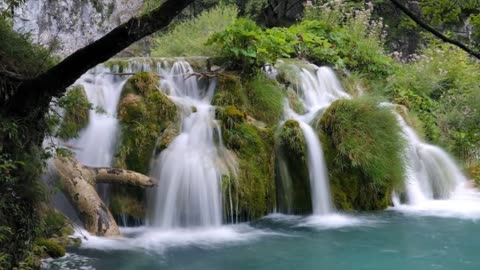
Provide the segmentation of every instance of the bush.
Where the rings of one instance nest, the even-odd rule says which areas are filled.
[[[205,45],[210,36],[214,33],[225,30],[228,26],[232,25],[236,18],[238,11],[235,6],[219,5],[209,10],[203,12],[195,18],[178,23],[173,26],[171,30],[155,39],[155,46],[152,51],[152,55],[160,57],[183,56],[215,56],[220,53],[217,47]]]
[[[395,74],[390,77],[386,88],[386,93],[394,102],[405,106],[416,114],[423,123],[423,128],[427,140],[441,144],[446,147],[460,158],[472,158],[469,150],[478,148],[480,143],[480,130],[477,124],[480,120],[480,84],[480,66],[464,52],[448,45],[434,43],[423,51],[423,55],[411,63],[400,66],[396,69]]]
[[[345,209],[368,210],[377,210],[386,208],[390,201],[392,189],[400,186],[404,181],[405,163],[403,155],[405,144],[405,140],[401,134],[401,129],[394,114],[387,107],[379,107],[372,99],[360,98],[353,100],[339,100],[335,102],[327,109],[322,117],[315,120],[315,125],[323,144],[325,153],[334,200],[338,208]]]

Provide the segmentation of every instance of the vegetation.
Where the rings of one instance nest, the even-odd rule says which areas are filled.
[[[287,120],[281,127],[278,133],[277,144],[276,174],[277,204],[280,210],[292,214],[306,214],[311,213],[312,209],[309,172],[307,162],[307,152],[305,138],[298,122],[294,120]]]
[[[222,5],[202,13],[196,19],[180,22],[157,38],[152,54],[158,56],[217,55],[228,71],[219,74],[218,89],[213,100],[222,130],[223,141],[228,150],[236,155],[239,167],[237,172],[223,182],[224,199],[234,205],[229,220],[247,220],[257,218],[272,211],[277,200],[282,209],[294,213],[308,213],[310,209],[308,175],[305,163],[305,143],[297,122],[287,120],[274,137],[274,131],[282,115],[285,96],[293,109],[300,114],[305,111],[292,85],[280,86],[259,71],[266,64],[275,64],[280,59],[295,58],[350,71],[351,93],[357,85],[362,85],[366,93],[404,106],[407,122],[423,133],[425,140],[445,146],[468,166],[470,175],[478,182],[479,116],[479,64],[457,48],[436,42],[404,15],[384,16],[398,13],[389,1],[377,0],[374,5],[358,1],[316,1],[317,5],[306,8],[302,18],[302,6],[292,6],[292,1],[262,0],[239,1],[238,7]],[[117,29],[115,35],[105,43],[95,43],[51,70],[56,61],[45,48],[31,44],[27,36],[16,34],[11,28],[11,23],[4,19],[22,0],[7,1],[8,10],[1,9],[0,31],[0,99],[2,110],[0,122],[0,268],[10,269],[15,266],[25,268],[36,267],[39,251],[44,250],[51,256],[61,256],[65,253],[56,245],[58,236],[67,234],[66,221],[60,214],[41,210],[47,195],[39,179],[50,153],[40,146],[59,121],[47,112],[53,97],[59,98],[72,83],[87,69],[107,59],[135,41],[166,25],[189,1],[168,1],[170,9],[156,9],[151,13]],[[378,106],[374,99],[337,100],[322,116],[318,116],[314,123],[324,147],[335,205],[340,209],[375,210],[385,208],[390,202],[392,188],[398,188],[404,176],[404,164],[401,154],[404,145],[397,122],[389,110]],[[116,157],[116,165],[146,173],[152,156],[161,152],[178,133],[176,106],[158,90],[158,77],[150,73],[139,73],[131,78],[124,87],[118,112],[122,133]],[[477,1],[405,1],[418,15],[448,36],[452,36],[473,47],[478,46],[480,18]],[[57,102],[67,110],[57,134],[63,139],[74,138],[88,122],[88,112],[91,108],[82,89],[75,87]],[[110,205],[115,216],[143,217],[143,191],[118,186]],[[190,16],[211,7],[218,1],[210,0],[191,8]],[[472,31],[468,36],[457,31],[465,22]],[[289,169],[289,177],[280,179],[282,164]],[[293,82],[292,73],[283,72],[284,82]],[[253,15],[249,18],[237,18],[237,13]],[[388,17],[385,22],[393,27],[386,28],[382,16]],[[292,190],[294,194],[286,194],[285,190]]]
[[[430,48],[425,49],[422,56],[417,60],[407,64],[399,66],[388,80],[385,90],[387,95],[396,103],[404,105],[409,109],[417,114],[422,123],[427,140],[440,144],[446,147],[459,158],[468,161],[475,158],[475,150],[479,144],[479,131],[477,123],[480,121],[478,112],[479,110],[480,90],[477,82],[480,78],[480,66],[468,57],[465,52],[447,45],[433,43]]]
[[[40,238],[35,241],[36,245],[44,248],[46,253],[52,258],[56,258],[65,256],[66,251],[63,247],[56,243],[50,240],[44,238]]]
[[[237,206],[226,213],[233,213],[233,217],[229,215],[228,220],[252,220],[268,213],[273,209],[275,201],[274,176],[274,138],[271,129],[259,126],[257,122],[250,120],[249,113],[255,108],[249,104],[248,94],[249,88],[244,88],[237,76],[223,76],[219,83],[217,92],[214,98],[214,104],[223,106],[217,108],[217,115],[222,127],[223,142],[228,149],[236,154],[239,169],[237,173],[223,182],[224,198],[226,202],[232,201],[232,205]],[[268,86],[262,91],[262,96],[255,96],[258,102],[264,102],[263,98],[279,96],[269,91],[280,91],[276,88]],[[236,108],[235,104],[241,106]],[[270,108],[267,104],[265,108]],[[261,115],[257,111],[256,115]]]
[[[59,107],[65,108],[65,111],[62,122],[57,133],[58,138],[66,139],[77,138],[81,130],[85,128],[88,124],[89,118],[89,111],[92,107],[90,102],[88,101],[85,90],[82,86],[75,86],[67,92],[67,94],[59,100]]]
[[[118,167],[133,170],[142,173],[148,173],[149,165],[157,139],[168,126],[176,124],[177,111],[176,107],[158,88],[158,82],[159,78],[154,73],[141,72],[131,77],[126,83],[122,91],[122,96],[119,104],[118,115],[122,129],[122,138],[116,156],[116,163]]]
[[[405,143],[401,133],[401,129],[394,115],[388,108],[378,106],[372,99],[359,98],[352,100],[339,100],[333,103],[320,118],[315,119],[315,125],[323,144],[335,204],[340,209],[377,210],[386,208],[389,204],[393,188],[401,187],[404,177],[404,166],[403,151]]]
[[[234,5],[219,5],[211,9],[203,11],[200,15],[191,20],[182,21],[174,24],[168,32],[156,38],[154,47],[152,51],[152,55],[161,57],[184,56],[214,56],[218,55],[218,48],[204,45],[213,33],[223,31],[235,21],[238,11]]]

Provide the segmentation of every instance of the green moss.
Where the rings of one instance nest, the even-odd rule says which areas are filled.
[[[402,184],[404,177],[405,165],[402,156],[405,142],[394,114],[387,107],[379,107],[373,100],[361,98],[352,100],[339,100],[335,102],[327,109],[322,117],[316,119],[315,124],[324,149],[334,201],[338,209],[373,210],[384,209],[389,205],[392,189]]]
[[[126,83],[122,92],[122,97],[119,105],[118,114],[122,129],[122,136],[116,157],[116,166],[136,171],[144,174],[148,173],[149,165],[157,140],[167,128],[172,125],[176,125],[177,115],[177,108],[164,94],[157,89],[158,83],[158,78],[153,74],[142,72],[131,77]]]
[[[309,173],[307,163],[306,151],[307,151],[305,139],[302,131],[298,122],[294,120],[287,120],[282,126],[278,133],[276,173],[277,204],[280,211],[292,214],[300,214],[311,213],[312,208],[310,190]]]
[[[135,194],[128,194],[128,190],[127,192],[121,192],[123,193],[117,192],[115,193],[110,200],[110,204],[109,207],[111,212],[114,217],[118,217],[124,215],[135,218],[140,219],[145,217],[145,207],[143,201],[136,197]]]
[[[213,99],[212,104],[216,106],[234,106],[243,111],[255,119],[265,123],[269,126],[273,126],[277,124],[283,112],[284,92],[276,82],[267,78],[262,74],[256,75],[251,81],[242,82],[238,74],[232,73],[226,73],[219,77],[217,90]]]
[[[246,121],[245,120],[245,113],[232,106],[221,108],[221,119],[223,140],[227,148],[235,152],[238,164],[238,170],[237,177],[233,179],[224,179],[224,197],[226,202],[232,201],[234,209],[230,209],[228,202],[225,207],[226,213],[230,214],[232,211],[234,216],[241,220],[250,220],[258,218],[268,213],[273,210],[275,198],[274,181],[274,176],[273,134],[270,129],[262,129]],[[233,219],[229,215],[228,219]]]
[[[66,251],[63,247],[51,240],[43,238],[40,238],[36,239],[35,244],[37,246],[43,247],[48,255],[53,258],[56,258],[65,256]]]
[[[217,84],[217,89],[214,96],[212,101],[212,105],[217,106],[225,106],[232,105],[243,110],[247,107],[248,100],[247,96],[243,88],[242,83],[238,74],[234,73],[223,73],[219,78]]]
[[[92,105],[89,102],[85,91],[82,86],[75,86],[68,91],[66,95],[59,100],[59,105],[65,109],[65,113],[63,117],[63,120],[57,133],[57,137],[64,139],[78,138],[79,132],[87,126],[89,121],[89,111]]]
[[[306,113],[304,106],[297,93],[292,88],[288,88],[287,91],[287,97],[290,108],[295,112],[301,115]]]
[[[148,72],[139,72],[128,79],[123,88],[121,98],[129,94],[133,94],[138,95],[145,97],[149,94],[158,91],[158,86],[159,78],[156,74]]]
[[[104,64],[108,69],[113,71],[116,69],[118,70],[115,70],[121,73],[125,71],[128,67],[129,63],[128,64],[128,60],[117,59],[113,59],[104,63]]]
[[[266,78],[264,74],[259,74],[250,81],[246,83],[246,88],[249,105],[247,113],[256,119],[264,122],[270,126],[276,125],[280,119],[283,113],[284,96],[284,92],[280,87],[278,83],[273,80]]]

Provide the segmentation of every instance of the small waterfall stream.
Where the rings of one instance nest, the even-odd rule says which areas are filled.
[[[300,115],[296,113],[288,106],[288,101],[285,114],[285,118],[295,120],[299,123],[304,135],[307,146],[307,158],[309,174],[313,214],[318,215],[325,215],[333,212],[333,207],[330,192],[328,174],[320,141],[310,123],[317,114],[322,112],[334,101],[341,98],[350,98],[350,96],[344,91],[333,70],[327,67],[318,67],[312,64],[311,66],[312,70],[304,68],[297,68],[299,75],[299,86],[297,92],[306,111],[305,115]]]
[[[215,112],[214,107],[210,105],[215,87],[215,82],[199,82],[195,76],[187,77],[193,71],[189,64],[181,61],[174,64],[171,70],[162,72],[162,84],[168,97],[181,108],[181,130],[179,134],[154,162],[152,175],[161,181],[152,198],[153,204],[150,208],[151,216],[149,223],[154,226],[169,229],[181,227],[205,227],[218,226],[222,224],[222,201],[220,185],[223,172],[218,164],[222,162],[219,153],[219,148],[222,148],[221,141],[218,149],[215,140],[215,135],[220,137],[220,128],[215,119]]]
[[[423,142],[416,133],[406,122],[400,114],[394,111],[407,141],[407,146],[405,150],[405,156],[407,163],[405,185],[405,201],[402,202],[398,194],[394,194],[393,202],[396,209],[428,214],[453,216],[462,215],[467,216],[480,214],[480,193],[470,185],[468,180],[463,174],[455,162],[442,148]],[[389,103],[382,103],[381,106],[396,106]]]
[[[88,101],[93,104],[94,110],[89,111],[89,123],[85,130],[83,130],[78,138],[70,141],[69,144],[73,145],[76,158],[82,163],[89,166],[111,166],[112,161],[115,149],[115,145],[118,129],[118,121],[116,117],[117,107],[123,86],[128,78],[125,76],[121,77],[110,74],[110,70],[102,66],[99,66],[81,77],[75,84],[83,86],[87,95]]]

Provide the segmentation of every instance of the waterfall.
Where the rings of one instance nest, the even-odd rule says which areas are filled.
[[[458,186],[465,184],[467,180],[450,156],[444,150],[439,147],[425,143],[420,139],[412,128],[408,126],[404,119],[397,113],[395,113],[404,135],[408,143],[406,151],[407,164],[406,183],[407,202],[413,205],[420,204],[428,200],[439,199],[449,199]]]
[[[88,101],[92,104],[95,109],[89,111],[89,122],[87,128],[80,133],[78,138],[70,141],[69,144],[74,146],[75,156],[81,163],[90,166],[111,166],[113,155],[114,157],[115,145],[118,129],[118,121],[116,117],[117,107],[123,86],[128,78],[124,76],[123,78],[110,74],[110,70],[102,66],[100,66],[80,77],[75,84],[83,86],[87,95]]]
[[[333,209],[329,186],[328,173],[326,166],[320,141],[310,123],[317,114],[321,113],[336,100],[342,98],[350,98],[350,96],[344,91],[333,70],[327,67],[318,67],[314,65],[310,65],[310,69],[294,67],[297,71],[299,75],[299,84],[297,88],[297,93],[307,112],[303,115],[299,115],[292,110],[287,104],[285,115],[285,119],[292,119],[298,122],[303,132],[307,148],[307,159],[309,174],[311,195],[313,214],[318,215],[325,215],[331,213]]]
[[[198,81],[195,76],[187,76],[193,71],[188,62],[180,61],[174,64],[171,70],[161,72],[163,90],[168,97],[181,108],[181,132],[160,155],[153,163],[152,176],[161,180],[151,199],[152,204],[149,208],[152,212],[149,219],[151,225],[164,228],[220,226],[222,222],[222,201],[220,184],[222,177],[225,173],[221,166],[222,160],[220,153],[223,147],[220,141],[218,148],[215,142],[217,136],[221,138],[220,128],[215,119],[215,111],[211,103],[215,87],[215,82]]]

